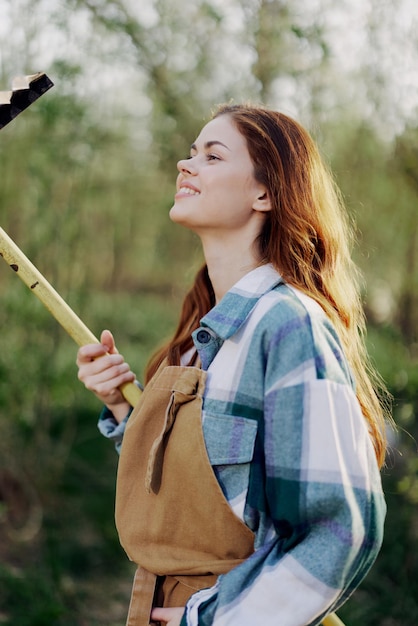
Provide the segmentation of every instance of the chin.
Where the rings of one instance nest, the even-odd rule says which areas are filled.
[[[175,204],[174,204],[170,210],[169,212],[169,216],[172,222],[173,222],[186,227],[190,227],[189,222],[190,221],[187,215]]]
[[[178,211],[176,205],[174,203],[169,212],[169,216],[172,221],[175,222],[176,222],[178,217],[177,215]]]
[[[180,213],[179,211],[175,204],[171,207],[171,208],[169,212],[169,217],[171,220],[172,221],[176,223],[181,223],[181,215],[178,214]]]

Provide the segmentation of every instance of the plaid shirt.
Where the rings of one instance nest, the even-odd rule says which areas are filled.
[[[258,623],[297,626],[319,624],[323,616],[339,607],[360,583],[375,560],[382,541],[385,507],[379,472],[368,429],[355,395],[352,377],[335,331],[320,306],[310,298],[284,283],[272,266],[264,265],[245,275],[204,318],[193,336],[204,369],[208,372],[203,408],[203,430],[209,458],[224,494],[234,511],[255,533],[255,552],[243,563],[218,579],[215,587],[193,594],[187,605],[181,626],[253,626]],[[122,435],[123,425],[116,436],[109,420],[104,419],[100,429],[116,440]]]

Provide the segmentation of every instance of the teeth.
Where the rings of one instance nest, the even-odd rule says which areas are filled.
[[[200,192],[199,192],[188,187],[182,187],[181,189],[182,193],[185,193],[189,195],[199,195]]]

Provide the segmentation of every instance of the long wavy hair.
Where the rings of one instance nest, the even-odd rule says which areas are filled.
[[[379,464],[383,465],[386,449],[384,386],[371,365],[365,348],[364,337],[366,324],[361,300],[360,273],[351,256],[354,230],[347,215],[340,192],[315,143],[308,132],[298,123],[282,113],[258,106],[244,105],[220,105],[213,116],[229,115],[245,139],[254,168],[255,179],[266,188],[271,204],[256,244],[263,262],[272,264],[287,283],[297,288],[318,302],[332,321],[340,338],[356,382],[356,393],[371,434]],[[192,287],[185,297],[178,326],[173,338],[152,357],[146,370],[146,381],[152,376],[166,356],[170,365],[179,365],[181,356],[193,347],[191,332],[199,326],[199,321],[216,303],[206,264],[199,271]]]

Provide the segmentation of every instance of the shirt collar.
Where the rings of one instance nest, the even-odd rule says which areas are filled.
[[[266,264],[256,268],[248,273],[243,277],[227,292],[220,302],[205,315],[201,320],[201,328],[208,328],[216,334],[221,340],[225,340],[232,336],[243,324],[261,297],[283,281],[280,275],[274,267],[270,264]]]

